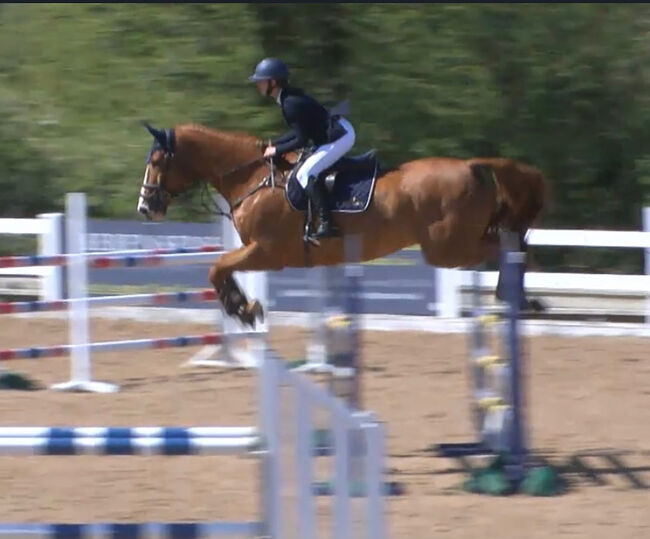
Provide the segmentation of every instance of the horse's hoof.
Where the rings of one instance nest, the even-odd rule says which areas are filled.
[[[520,303],[519,310],[523,312],[529,312],[542,313],[547,311],[548,307],[545,302],[538,299],[534,299],[522,298]],[[508,305],[508,300],[501,297],[501,294],[497,294],[496,299]]]
[[[255,317],[250,314],[251,313],[245,312],[244,313],[240,313],[238,316],[239,321],[246,327],[253,329],[255,329],[256,321]]]
[[[262,304],[257,300],[253,300],[255,301],[249,302],[247,309],[255,319],[259,320],[261,324],[264,320],[264,310]]]
[[[545,312],[548,308],[546,304],[540,300],[536,299],[531,299],[526,302],[526,309],[538,313]]]
[[[253,329],[255,329],[257,321],[263,322],[264,318],[264,311],[260,302],[256,300],[255,301],[249,302],[238,312],[237,316],[241,323]]]

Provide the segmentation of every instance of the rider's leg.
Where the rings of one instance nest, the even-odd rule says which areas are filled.
[[[338,235],[338,232],[333,227],[331,221],[331,212],[328,205],[327,195],[327,191],[324,178],[310,176],[308,182],[306,191],[312,203],[315,212],[319,219],[319,224],[315,234],[315,238],[330,237]]]
[[[355,133],[353,127],[344,119],[339,120],[345,130],[345,134],[333,142],[320,146],[303,164],[297,173],[297,179],[306,192],[319,217],[320,223],[315,237],[324,237],[332,235],[330,213],[327,202],[327,192],[325,187],[324,178],[319,178],[320,173],[330,167],[344,155],[353,146],[355,139]]]

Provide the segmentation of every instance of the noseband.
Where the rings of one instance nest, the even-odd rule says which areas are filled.
[[[164,188],[164,183],[170,164],[170,160],[174,157],[175,143],[175,133],[172,129],[159,132],[164,133],[164,137],[160,137],[156,136],[148,154],[146,163],[150,166],[152,153],[157,150],[161,150],[164,152],[162,169],[160,177],[160,183],[143,183],[141,195],[146,202],[150,210],[155,212],[164,211],[165,207],[174,196]]]

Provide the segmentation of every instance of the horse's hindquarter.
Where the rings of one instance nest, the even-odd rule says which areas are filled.
[[[409,194],[413,202],[416,232],[425,260],[431,264],[443,267],[452,267],[461,266],[474,260],[477,246],[486,228],[495,206],[496,196],[496,186],[489,180],[477,178],[467,161],[450,158],[430,158],[415,161],[409,165],[403,187]]]
[[[469,162],[489,167],[494,173],[505,208],[505,212],[499,224],[513,230],[524,232],[535,222],[546,204],[546,179],[540,170],[528,164],[504,158],[474,158]]]
[[[466,161],[448,158],[428,158],[414,161],[404,168],[404,175],[401,188],[407,195],[412,204],[414,225],[419,229],[445,221],[454,221],[456,226],[462,226],[465,222],[469,223],[485,220],[486,200],[485,195],[495,191],[494,185],[488,185],[486,189],[478,182]],[[474,211],[474,219],[466,219]]]

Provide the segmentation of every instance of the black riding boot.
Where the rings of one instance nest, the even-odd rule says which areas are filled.
[[[310,199],[314,213],[318,215],[319,221],[319,225],[314,236],[318,238],[333,237],[338,236],[338,232],[331,222],[331,213],[327,205],[327,193],[324,179],[321,179],[311,176],[308,181],[306,192]]]

